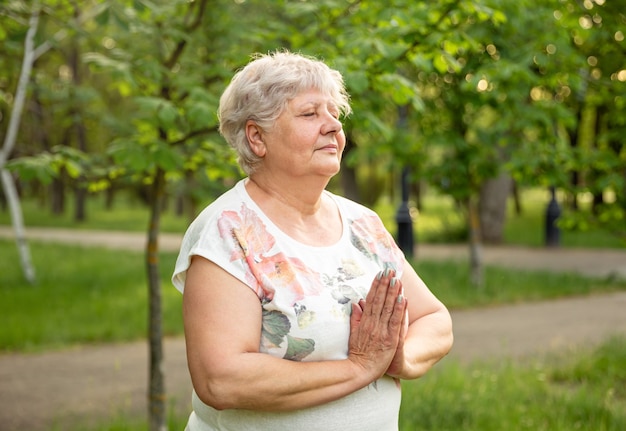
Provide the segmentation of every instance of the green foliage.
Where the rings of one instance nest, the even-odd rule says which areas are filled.
[[[621,233],[624,217],[624,117],[623,38],[623,14],[615,2],[507,2],[498,0],[441,2],[434,4],[396,0],[390,2],[329,0],[317,2],[219,1],[208,6],[205,1],[152,2],[135,0],[74,3],[61,0],[46,3],[39,38],[57,48],[38,60],[33,97],[43,109],[43,115],[28,115],[22,131],[26,143],[18,155],[33,157],[13,165],[23,177],[42,181],[65,172],[52,166],[59,160],[48,156],[53,145],[73,146],[72,128],[82,122],[90,131],[81,172],[88,172],[92,190],[123,182],[148,183],[156,168],[164,169],[179,195],[197,193],[197,185],[185,184],[191,171],[222,180],[239,176],[233,157],[216,134],[218,97],[234,71],[248,61],[250,53],[285,48],[319,56],[344,73],[355,110],[344,126],[357,147],[349,156],[351,166],[367,166],[373,160],[381,160],[388,172],[410,164],[416,180],[430,183],[461,201],[476,194],[482,183],[507,169],[521,185],[555,185],[569,188],[572,171],[589,172],[584,185],[572,184],[572,191],[606,191],[618,197],[598,208],[591,221]],[[0,94],[7,108],[19,63],[9,60],[19,56],[30,4],[14,1],[2,6],[2,63],[5,74]],[[582,124],[578,115],[583,109],[597,113],[596,123]],[[70,65],[71,55],[79,55],[84,63],[75,72]],[[401,121],[398,106],[408,106],[408,121]],[[586,142],[572,149],[570,142],[580,134]],[[115,160],[115,175],[107,168]],[[59,37],[66,30],[73,38]],[[81,73],[81,83],[73,74]]]
[[[36,180],[44,184],[48,184],[54,179],[66,174],[73,179],[79,178],[84,172],[86,160],[86,155],[80,151],[74,149],[70,147],[57,146],[49,152],[45,152],[35,156],[23,157],[9,161],[5,167],[9,170],[18,173],[21,179],[25,181]]]

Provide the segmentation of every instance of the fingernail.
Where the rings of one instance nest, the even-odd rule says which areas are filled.
[[[383,274],[383,272],[381,271],[379,271],[376,276],[376,279],[379,280],[382,278]]]
[[[387,277],[389,274],[390,270],[389,268],[385,268],[384,273],[384,277]]]
[[[404,297],[405,296],[401,293],[402,294],[399,294],[397,298],[397,302],[400,303],[403,301]]]
[[[395,277],[391,279],[390,284],[391,287],[394,287],[396,283],[396,279]]]

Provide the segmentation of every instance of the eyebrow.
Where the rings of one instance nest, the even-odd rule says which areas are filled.
[[[339,106],[336,104],[334,100],[330,100],[326,102],[322,101],[312,100],[307,100],[303,102],[296,106],[297,109],[304,109],[310,106],[317,108],[321,106],[327,106],[329,110],[334,109],[339,110]]]

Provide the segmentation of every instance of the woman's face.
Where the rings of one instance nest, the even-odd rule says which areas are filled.
[[[339,117],[339,110],[330,97],[316,90],[311,90],[301,93],[289,102],[270,130],[262,132],[265,151],[263,164],[266,169],[277,171],[287,172],[295,176],[307,175],[332,176],[339,172],[341,158],[345,145],[345,137]]]

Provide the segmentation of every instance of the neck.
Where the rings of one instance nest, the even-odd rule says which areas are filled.
[[[322,203],[322,194],[329,180],[312,179],[304,181],[295,181],[254,174],[250,176],[246,185],[249,193],[254,197],[262,201],[266,201],[270,199],[283,208],[288,211],[294,211],[305,217],[317,213]]]
[[[249,179],[245,184],[248,194],[275,225],[290,237],[304,244],[315,246],[326,246],[334,244],[340,239],[343,231],[341,218],[337,207],[331,199],[325,199],[323,192],[329,180],[324,181],[311,179],[306,181],[282,178],[278,181],[274,178],[261,175],[251,175]]]

